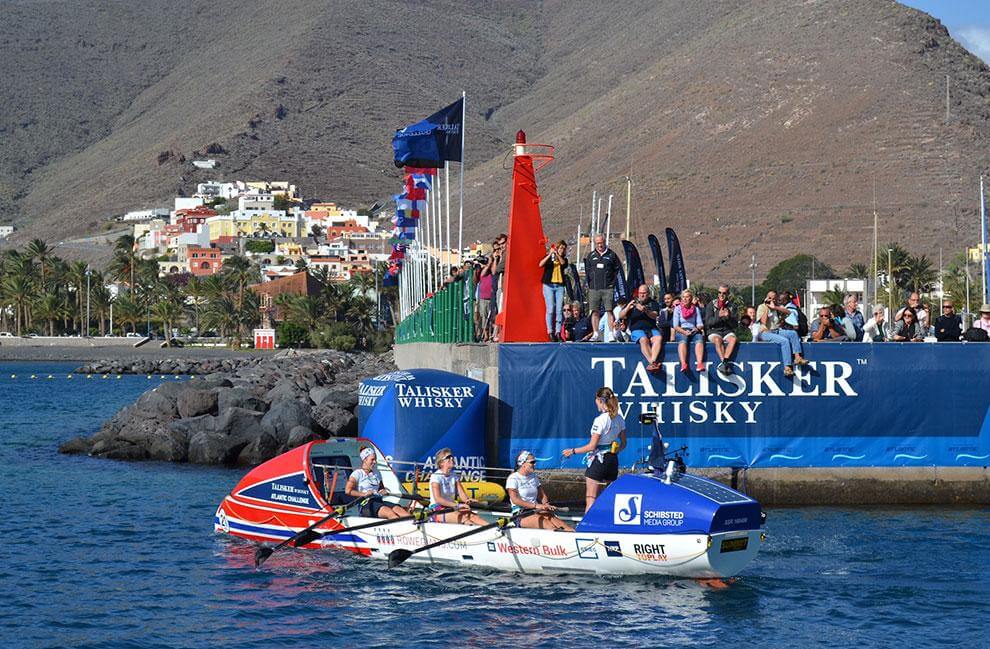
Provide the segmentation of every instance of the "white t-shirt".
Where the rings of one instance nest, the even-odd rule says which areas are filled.
[[[537,475],[533,473],[528,476],[524,476],[518,472],[514,472],[507,477],[505,485],[506,489],[515,489],[523,500],[530,502],[538,503],[538,496],[540,485],[540,481]]]
[[[352,472],[350,478],[357,481],[357,491],[373,491],[377,493],[381,486],[381,477],[377,470],[373,470],[370,472],[365,472],[363,469],[359,468]]]
[[[457,474],[452,471],[450,475],[446,475],[439,471],[434,471],[431,476],[430,480],[430,484],[440,484],[439,490],[442,496],[447,499],[452,501],[456,500],[457,494],[457,486],[458,479]],[[434,496],[432,486],[430,487],[430,501],[431,505],[438,505]]]
[[[586,455],[586,463],[589,467],[597,457],[598,461],[603,461],[603,454],[609,450],[606,447],[610,446],[612,442],[619,440],[620,433],[625,430],[625,424],[624,419],[621,414],[617,413],[615,417],[611,417],[606,411],[596,416],[591,429],[591,435],[599,434],[599,439],[597,443],[599,448],[591,452]]]

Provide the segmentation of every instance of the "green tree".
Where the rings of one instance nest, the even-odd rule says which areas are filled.
[[[780,291],[789,290],[799,292],[806,286],[807,281],[813,277],[820,278],[834,278],[838,275],[831,267],[811,255],[800,254],[793,257],[783,260],[770,269],[763,283],[757,287],[757,300],[771,290]]]
[[[43,290],[46,287],[48,278],[47,273],[54,250],[43,240],[37,238],[30,241],[26,247],[25,254],[31,259],[38,262],[40,270],[40,285]]]
[[[54,293],[46,293],[36,300],[36,306],[35,308],[37,317],[47,322],[49,336],[55,336],[55,322],[62,317],[65,309],[64,303],[61,297]]]

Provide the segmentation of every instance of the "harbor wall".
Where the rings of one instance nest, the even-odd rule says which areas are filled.
[[[773,345],[740,344],[736,368],[742,378],[722,381],[709,365],[706,389],[693,371],[682,377],[676,367],[676,347],[668,346],[662,375],[648,375],[640,367],[642,357],[633,345],[510,344],[506,345],[417,343],[395,347],[399,368],[432,367],[470,376],[489,383],[488,460],[505,467],[516,448],[531,447],[565,492],[582,489],[579,461],[561,462],[558,449],[585,443],[594,413],[593,390],[610,382],[628,416],[629,443],[620,464],[629,468],[641,455],[648,436],[636,420],[640,410],[658,408],[666,415],[662,429],[672,446],[688,445],[691,468],[738,487],[768,504],[990,504],[990,384],[990,344],[832,344],[809,346],[808,357],[815,362],[793,382],[784,377]],[[734,400],[762,401],[754,417],[726,419]],[[708,421],[690,421],[691,409],[686,404],[675,418],[673,403],[702,402],[694,407],[695,420],[707,413]],[[567,487],[567,475],[574,477],[573,487]],[[712,418],[715,412],[723,413],[720,422]]]

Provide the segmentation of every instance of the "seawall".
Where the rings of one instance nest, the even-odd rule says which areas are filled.
[[[990,505],[990,470],[985,459],[973,466],[813,466],[791,467],[739,466],[692,468],[694,472],[706,475],[744,491],[767,505]],[[555,405],[543,402],[535,391],[523,387],[500,391],[500,353],[498,345],[413,343],[395,346],[395,360],[399,369],[430,368],[447,370],[486,382],[490,387],[487,448],[490,462],[498,462],[500,454],[504,455],[505,437],[514,435],[511,428],[516,409],[540,409],[552,411]],[[556,499],[573,500],[583,497],[583,478],[577,470],[552,470],[545,472],[549,490]],[[808,435],[815,435],[814,427],[822,425],[822,420],[807,420]],[[845,349],[866,353],[874,351],[869,344]],[[587,394],[574,396],[576,407],[584,407]],[[620,346],[600,345],[601,353],[613,353]],[[525,375],[516,371],[514,383],[525,383]],[[627,421],[631,431],[637,428],[631,415]],[[842,407],[836,403],[835,417],[842,417]],[[871,401],[871,408],[881,408],[884,404]],[[534,386],[540,376],[529,376]],[[761,353],[770,346],[757,345]],[[924,375],[927,368],[914,368]],[[593,385],[598,377],[587,377]]]

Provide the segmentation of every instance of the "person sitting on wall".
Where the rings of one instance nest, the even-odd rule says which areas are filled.
[[[907,305],[901,308],[894,317],[894,324],[899,323],[902,319],[903,315],[907,308],[914,310],[916,315],[916,325],[921,328],[923,334],[927,333],[929,325],[929,313],[922,307],[919,294],[915,292],[910,294]]]
[[[650,298],[648,285],[644,284],[637,288],[635,297],[622,310],[619,315],[620,320],[627,320],[631,341],[638,344],[647,364],[646,370],[652,372],[661,368],[658,362],[662,353],[664,341],[661,332],[656,326],[656,322],[659,315],[660,308],[656,301]]]
[[[591,340],[594,334],[592,326],[592,319],[588,316],[581,316],[581,304],[575,301],[572,305],[572,312],[575,322],[571,330],[572,336],[571,340],[575,342],[587,342]]]
[[[693,342],[695,349],[696,371],[701,372],[705,371],[704,356],[703,321],[701,314],[701,309],[696,303],[694,293],[689,289],[685,289],[681,295],[681,303],[675,308],[673,325],[678,343],[678,353],[680,361],[680,370],[685,373],[688,371],[688,345]]]
[[[974,321],[971,328],[981,329],[985,331],[990,335],[990,304],[983,304],[980,308],[979,312],[981,317],[975,320]]]
[[[901,311],[901,320],[893,336],[893,340],[899,342],[922,342],[924,339],[924,333],[916,320],[917,317],[913,308],[907,307]]]
[[[844,314],[843,323],[846,335],[851,341],[862,342],[864,335],[864,329],[865,323],[863,314],[858,309],[858,297],[854,294],[845,295],[844,302],[845,312]]]
[[[792,314],[786,303],[786,297],[771,290],[756,312],[756,319],[751,326],[753,341],[774,343],[779,345],[784,375],[789,377],[794,375],[794,365],[806,365],[810,362],[803,357],[803,348],[801,340],[796,331],[782,327],[781,323]]]
[[[624,343],[632,342],[632,337],[628,327],[627,321],[623,318],[616,319],[616,328],[613,334],[613,342]]]
[[[565,302],[562,308],[563,320],[559,334],[561,341],[566,342],[573,341],[573,327],[576,322],[574,315],[574,311],[570,302]]]
[[[812,323],[810,329],[811,341],[816,342],[836,342],[849,340],[843,327],[837,323],[830,308],[824,306],[819,309],[819,316]]]
[[[660,332],[664,342],[668,342],[673,341],[673,315],[675,304],[675,296],[669,292],[663,294],[663,305],[658,312],[657,327]]]
[[[942,314],[934,320],[935,337],[940,342],[955,342],[961,340],[962,336],[962,324],[961,317],[955,313],[954,304],[949,300],[943,300],[942,309]]]
[[[873,317],[865,322],[863,329],[864,333],[863,341],[876,343],[888,341],[890,337],[889,325],[885,322],[885,312],[883,306],[878,306],[874,308]]]
[[[735,331],[738,325],[734,308],[729,301],[729,287],[724,284],[719,285],[716,299],[710,302],[705,306],[703,318],[707,334],[707,340],[713,343],[716,352],[720,360],[717,370],[724,375],[731,374],[731,358],[736,347],[738,340]]]

